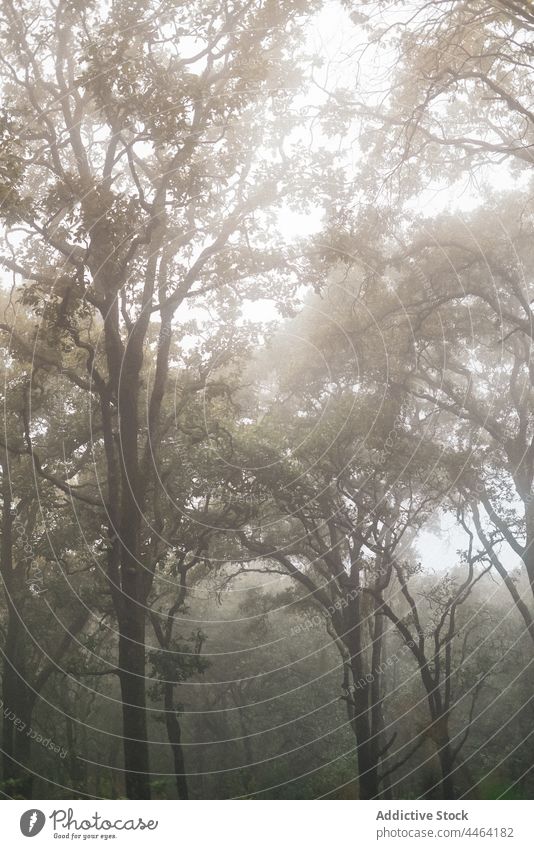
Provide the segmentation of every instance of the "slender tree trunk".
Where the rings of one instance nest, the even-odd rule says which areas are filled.
[[[254,753],[251,741],[248,724],[246,716],[246,711],[243,705],[243,695],[239,687],[231,687],[230,692],[231,697],[234,704],[237,709],[236,716],[242,739],[244,758],[244,764],[248,767],[252,767],[255,761]],[[243,786],[246,793],[250,792],[254,789],[253,768],[244,768],[241,774]]]
[[[534,502],[530,500],[525,502],[525,517],[526,539],[525,550],[522,556],[532,592],[534,595]]]
[[[18,701],[17,696],[19,677],[23,672],[19,655],[19,650],[23,643],[23,637],[17,615],[8,593],[7,606],[8,610],[6,638],[3,655],[2,695],[3,725],[3,775],[4,781],[13,781],[18,778],[18,770],[15,758],[15,746],[17,730],[14,723],[18,718]]]
[[[166,725],[168,738],[171,748],[178,795],[180,799],[187,800],[189,797],[187,779],[183,749],[181,742],[181,726],[176,714],[173,695],[174,685],[166,682],[164,690],[164,705],[166,713]]]
[[[344,640],[350,652],[350,664],[354,686],[353,695],[354,707],[353,728],[356,736],[359,774],[359,794],[361,799],[371,799],[379,794],[378,773],[378,741],[372,734],[370,682],[366,680],[366,668],[364,660],[363,630],[361,610],[361,593],[352,594],[345,617],[346,629]],[[359,566],[355,559],[352,564],[351,579],[358,590],[360,582]]]
[[[438,755],[442,777],[442,798],[447,800],[451,799],[455,799],[455,793],[453,769],[453,756],[447,724],[447,720],[443,719],[441,732],[436,741],[438,748]]]
[[[129,604],[119,620],[119,675],[121,691],[123,726],[124,759],[126,794],[129,799],[150,799],[148,742],[146,708],[145,663],[145,613],[143,607],[135,604]]]
[[[244,752],[247,765],[251,765],[254,764],[255,759],[247,722],[245,716],[245,712],[243,706],[239,704],[238,709],[238,718],[242,739]],[[245,782],[248,786],[250,783],[250,771],[247,770],[247,781]]]
[[[472,503],[472,514],[477,534],[485,549],[493,565],[500,576],[525,624],[526,629],[530,637],[534,642],[534,621],[529,607],[525,602],[516,584],[495,552],[493,547],[482,528],[477,503]],[[534,584],[530,574],[534,569],[534,529],[529,530],[527,520],[527,544],[522,556],[531,587],[534,593]],[[527,518],[528,505],[525,505],[525,517]]]
[[[371,799],[377,796],[379,791],[378,782],[378,763],[376,741],[372,740],[369,719],[369,690],[368,685],[358,687],[357,684],[354,693],[354,711],[353,726],[357,742],[360,799]],[[359,679],[359,673],[353,669],[353,677],[357,682]]]
[[[85,761],[77,756],[77,750],[78,748],[73,719],[69,716],[65,714],[65,724],[68,758],[67,764],[68,773],[72,788],[76,788],[83,789],[85,785],[87,772],[87,766]]]
[[[384,616],[381,611],[381,604],[375,600],[375,610],[373,624],[373,641],[371,665],[372,680],[371,685],[371,729],[372,735],[380,752],[384,751],[386,745],[385,724],[383,712],[383,699],[382,690],[383,686],[382,675],[383,662],[385,650],[384,627]],[[382,783],[382,791],[381,795],[385,798],[391,798],[391,789],[389,775]]]
[[[167,680],[163,685],[163,696],[167,734],[172,753],[176,785],[179,799],[189,799],[189,794],[183,747],[181,741],[181,725],[175,710],[174,693],[176,682]],[[180,572],[181,582],[181,589],[175,602],[171,607],[167,615],[167,625],[164,631],[160,624],[157,615],[152,617],[152,623],[157,640],[164,651],[168,651],[171,644],[174,619],[174,615],[182,605],[187,592],[186,581],[186,571],[184,567]]]

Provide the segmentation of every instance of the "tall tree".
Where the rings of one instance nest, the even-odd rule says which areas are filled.
[[[272,250],[261,235],[264,216],[287,197],[304,197],[310,170],[295,177],[297,164],[303,165],[298,149],[284,150],[284,139],[301,117],[291,106],[301,79],[296,51],[304,5],[298,2],[178,3],[117,2],[111,5],[69,2],[38,4],[6,2],[2,11],[2,79],[11,106],[4,118],[4,147],[15,163],[6,177],[4,215],[7,225],[22,226],[25,233],[14,257],[6,251],[2,261],[25,285],[26,299],[41,316],[40,334],[57,350],[48,365],[60,368],[96,402],[106,471],[101,500],[108,532],[107,575],[119,629],[119,669],[123,706],[125,772],[128,797],[146,798],[150,795],[145,685],[145,610],[156,565],[147,557],[146,538],[154,531],[147,513],[150,493],[158,486],[158,454],[162,436],[161,410],[166,391],[175,316],[207,303],[222,316],[236,302],[236,286],[243,297],[255,297],[254,275],[260,275],[264,297],[285,251]],[[155,364],[145,381],[142,362],[150,349]]]

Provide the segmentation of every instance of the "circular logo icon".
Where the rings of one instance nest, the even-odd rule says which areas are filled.
[[[41,831],[45,824],[46,818],[44,813],[37,809],[30,809],[22,814],[20,821],[20,829],[23,835],[27,837],[32,837],[36,835]]]

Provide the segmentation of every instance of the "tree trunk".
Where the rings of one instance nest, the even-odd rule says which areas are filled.
[[[166,682],[164,690],[164,702],[167,733],[173,757],[173,762],[178,794],[178,798],[185,800],[189,799],[187,779],[183,749],[181,742],[181,727],[175,711],[173,695],[174,684]]]
[[[104,315],[106,352],[111,384],[117,400],[119,449],[116,455],[112,430],[111,398],[106,393],[102,399],[108,473],[108,517],[111,546],[108,567],[111,594],[117,616],[119,636],[118,660],[122,705],[125,782],[127,799],[150,799],[149,751],[147,725],[145,667],[146,658],[145,635],[146,601],[154,574],[141,563],[142,492],[138,458],[140,372],[143,360],[143,323],[136,325],[136,334],[131,333],[125,348],[121,341],[116,298],[108,292]]]
[[[380,752],[385,751],[387,745],[385,730],[385,724],[383,712],[383,687],[382,672],[385,649],[384,630],[384,616],[382,612],[380,603],[375,600],[375,609],[373,621],[373,640],[371,666],[372,679],[370,692],[371,696],[371,727],[372,735]],[[381,796],[387,799],[392,797],[389,775],[382,781],[382,789]]]
[[[31,744],[30,734],[32,717],[36,699],[36,694],[27,683],[24,656],[24,634],[19,614],[12,604],[8,604],[8,621],[6,642],[4,652],[3,677],[3,780],[11,783],[6,789],[10,796],[15,798],[32,799],[33,777],[30,764]]]
[[[361,614],[361,593],[353,594],[346,611],[344,640],[350,653],[350,664],[354,687],[353,691],[354,715],[352,724],[357,743],[359,779],[359,794],[361,799],[371,799],[379,794],[378,773],[378,739],[372,735],[370,696],[370,684],[367,680],[364,659],[363,630]],[[359,588],[359,566],[353,561],[351,572],[351,578]]]
[[[438,756],[440,763],[442,778],[442,798],[447,800],[451,799],[455,799],[455,793],[453,771],[453,757],[448,730],[446,727],[442,735],[437,739],[438,751]]]
[[[28,686],[25,679],[25,668],[23,656],[20,650],[24,639],[23,631],[17,612],[12,611],[12,605],[8,605],[10,609],[6,642],[4,652],[3,677],[3,774],[4,782],[9,782],[9,786],[5,788],[11,797],[17,798],[32,799],[33,777],[30,767],[31,739],[29,736],[35,699],[35,695]]]
[[[141,605],[130,603],[119,620],[119,672],[122,706],[125,779],[127,799],[150,799],[148,742],[146,708],[145,673],[145,612]]]
[[[72,789],[78,788],[83,789],[85,785],[87,774],[87,765],[84,759],[78,757],[77,752],[78,748],[74,726],[74,723],[71,717],[65,714],[65,724],[68,758],[67,765],[69,778]]]
[[[369,719],[368,685],[354,690],[354,711],[353,726],[357,742],[359,778],[359,799],[373,799],[379,794],[378,779],[378,762],[376,741],[371,738]],[[353,670],[353,677],[356,677]]]
[[[524,502],[525,517],[526,539],[525,549],[522,558],[527,574],[532,592],[534,595],[534,502],[530,499]]]

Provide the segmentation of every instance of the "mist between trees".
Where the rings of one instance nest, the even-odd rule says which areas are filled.
[[[317,0],[192,0],[4,1],[0,3],[0,212],[0,337],[3,353],[0,510],[2,761],[0,792],[5,799],[56,798],[529,798],[533,790],[534,509],[533,332],[534,210],[531,191],[534,133],[531,5],[521,0],[325,2]]]

